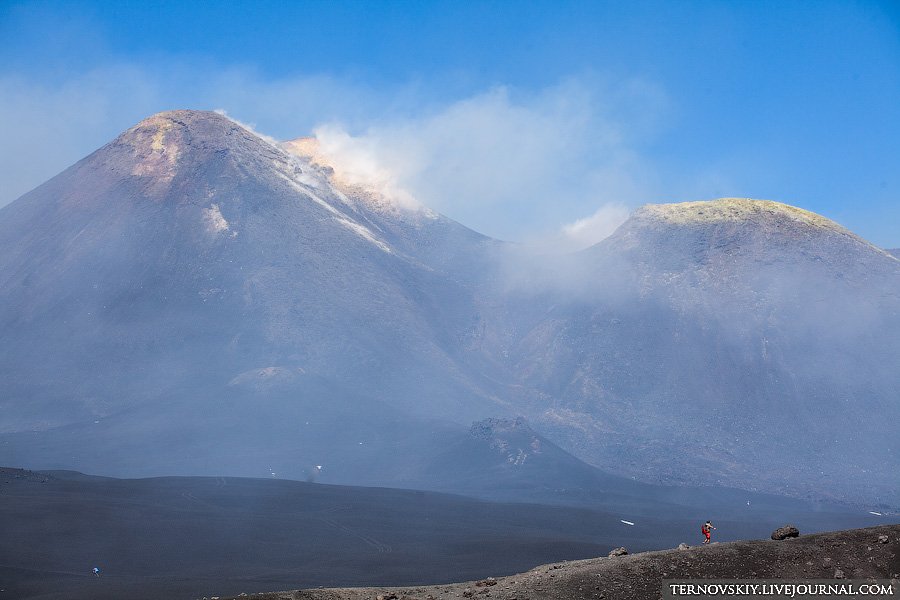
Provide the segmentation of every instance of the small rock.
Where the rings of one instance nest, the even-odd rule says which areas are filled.
[[[614,549],[610,552],[608,556],[610,557],[627,555],[628,553],[627,549],[624,547],[619,547]]]
[[[887,535],[879,535],[878,538],[878,542],[884,544],[888,543],[889,539]]]
[[[475,585],[479,587],[490,586],[496,585],[497,583],[496,579],[490,576],[489,578],[482,580],[476,582]]]
[[[771,540],[781,540],[798,537],[800,534],[799,530],[793,525],[786,525],[773,531],[771,535]]]
[[[688,544],[684,543],[680,543],[678,546],[678,550],[685,550],[690,548],[690,546]]]
[[[846,578],[844,573],[840,568],[836,568],[835,570],[834,577],[836,579],[842,579]]]

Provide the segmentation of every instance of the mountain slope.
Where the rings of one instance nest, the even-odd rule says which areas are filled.
[[[275,459],[299,472],[340,452],[350,464],[349,438],[355,448],[362,432],[420,429],[422,418],[462,424],[506,409],[472,374],[467,342],[476,310],[471,289],[406,251],[414,242],[425,247],[431,239],[468,248],[482,237],[444,218],[419,210],[381,210],[349,199],[330,185],[319,169],[216,113],[176,111],[153,116],[0,212],[0,401],[7,458],[40,467],[73,467],[117,473],[213,472],[263,475]],[[327,426],[311,435],[307,421]]]
[[[552,397],[552,405],[530,419],[574,454],[604,468],[662,479],[776,489],[793,494],[830,492],[843,497],[890,499],[900,487],[900,448],[893,423],[900,421],[900,368],[900,263],[828,219],[774,202],[732,199],[712,202],[649,206],[638,211],[613,236],[578,256],[579,290],[562,289],[550,295],[551,309],[519,337],[512,357],[524,381]]]
[[[455,375],[455,340],[447,336],[469,324],[468,292],[395,248],[388,233],[379,231],[304,164],[218,114],[181,111],[154,116],[4,210],[0,228],[0,245],[7,249],[0,264],[0,318],[5,330],[4,380],[25,382],[26,389],[5,390],[4,397],[26,396],[6,405],[7,427],[61,424],[76,419],[109,414],[109,386],[119,392],[116,403],[132,404],[179,387],[194,388],[215,379],[224,383],[250,369],[286,366],[357,381],[364,388],[377,379],[408,409],[457,415],[477,395],[464,376]],[[30,392],[35,379],[60,387],[37,395]],[[47,402],[56,408],[55,422],[44,423]],[[90,382],[78,379],[85,370],[96,371]],[[431,387],[434,372],[449,376]],[[409,398],[413,380],[417,398]],[[148,365],[164,368],[145,373]],[[205,354],[208,364],[196,364]]]

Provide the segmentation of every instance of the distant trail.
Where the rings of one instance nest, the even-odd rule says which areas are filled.
[[[96,577],[89,571],[69,571],[45,569],[37,569],[16,565],[0,564],[0,568],[21,571],[43,574],[70,575],[80,577]],[[102,577],[106,577],[105,573]]]
[[[196,497],[192,492],[188,491],[181,492],[181,497],[193,502],[206,506],[213,508],[219,508],[216,506],[208,502],[202,500]]]
[[[388,553],[392,552],[392,547],[372,537],[364,535],[353,529],[329,519],[322,518],[322,521],[338,529],[354,536],[376,549],[380,553]]]
[[[319,518],[325,523],[337,529],[356,537],[374,548],[380,553],[388,553],[392,552],[392,547],[372,537],[363,534],[345,525],[341,524],[334,520],[323,516]],[[346,510],[346,507],[334,507],[322,512],[330,514]]]

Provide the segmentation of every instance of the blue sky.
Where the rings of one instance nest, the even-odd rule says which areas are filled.
[[[900,247],[900,5],[894,2],[192,2],[3,2],[0,8],[0,123],[6,142],[0,150],[0,206],[47,179],[149,114],[172,108],[219,109],[269,135],[285,140],[314,132],[346,155],[376,162],[422,202],[484,233],[507,239],[536,239],[583,225],[598,237],[639,204],[736,196],[775,199],[825,214],[882,247]]]

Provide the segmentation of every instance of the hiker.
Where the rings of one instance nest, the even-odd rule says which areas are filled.
[[[710,544],[711,530],[716,529],[708,519],[701,527],[701,531],[705,537],[703,544]]]
[[[100,570],[98,567],[94,567],[92,570],[92,574],[93,573],[95,577],[100,577]]]

